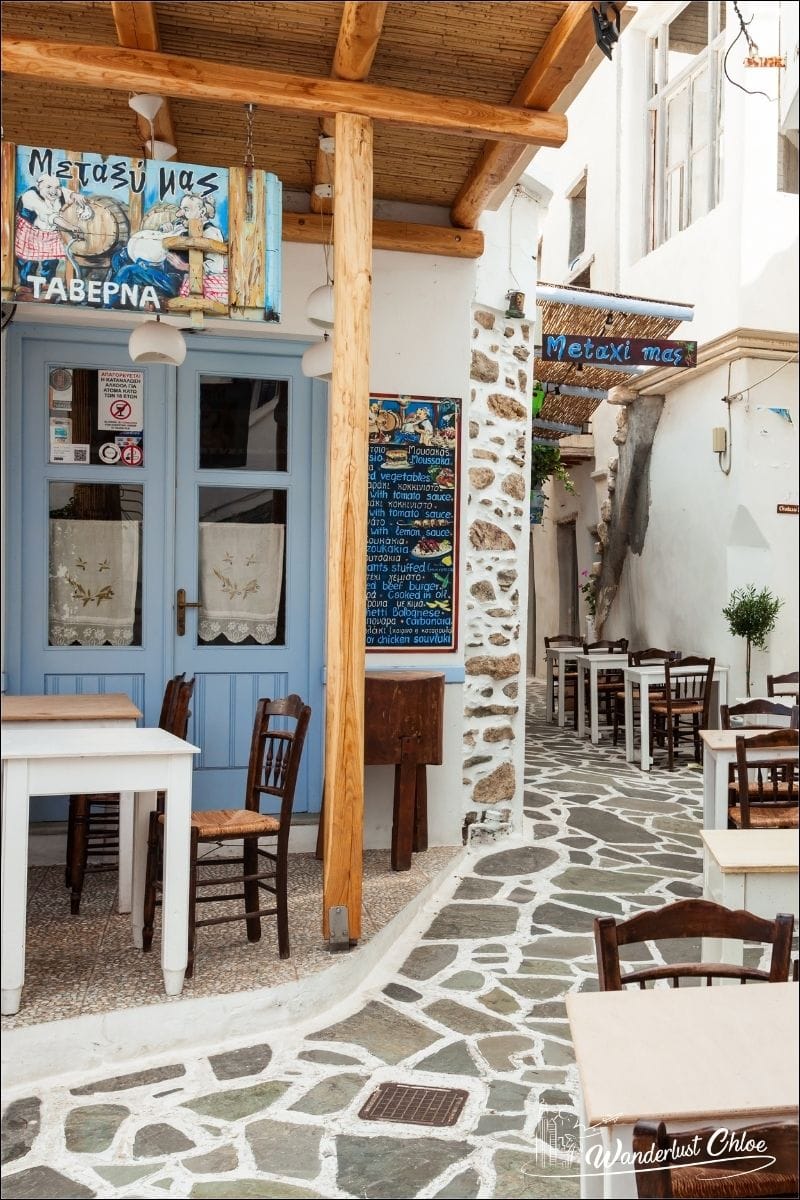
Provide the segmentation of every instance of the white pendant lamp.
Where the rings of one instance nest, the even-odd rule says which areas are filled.
[[[163,105],[164,101],[162,96],[154,94],[135,94],[130,96],[128,103],[130,107],[151,124]]]
[[[152,160],[167,160],[175,157],[177,153],[177,147],[171,143],[157,139],[148,139],[145,143],[148,158]]]
[[[134,363],[159,363],[177,366],[183,364],[187,351],[186,343],[180,331],[174,326],[162,322],[158,316],[156,319],[143,322],[133,330],[130,336],[128,346],[130,357]]]
[[[322,341],[313,344],[304,352],[301,362],[301,368],[305,377],[318,378],[328,381],[332,380],[333,360],[333,343],[328,333],[325,333]]]
[[[334,292],[332,282],[327,283],[315,289],[309,296],[306,303],[306,316],[309,321],[318,326],[325,329],[332,329],[334,324]]]

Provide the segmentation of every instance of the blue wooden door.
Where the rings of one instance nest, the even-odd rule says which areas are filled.
[[[127,353],[128,332],[16,326],[8,332],[8,495],[6,658],[8,692],[31,694],[127,692],[151,725],[157,722],[165,680],[179,670],[197,678],[190,736],[202,749],[194,779],[194,804],[200,808],[242,804],[255,700],[298,692],[312,707],[313,714],[295,803],[297,812],[319,810],[322,774],[322,682],[324,603],[325,387],[305,379],[298,368],[303,347],[263,340],[191,336],[184,367],[134,366]],[[129,426],[141,414],[142,432],[113,428],[102,403],[114,386],[130,394]],[[176,591],[183,588],[188,602],[205,606],[186,610],[185,633],[177,633]],[[49,800],[36,805],[38,819],[63,819],[63,801]]]
[[[165,593],[168,577],[164,552],[165,515],[170,512],[173,447],[169,404],[171,388],[166,367],[134,367],[127,353],[127,335],[18,326],[12,329],[8,344],[8,494],[6,667],[8,692],[28,694],[127,693],[151,724],[157,722],[165,674],[168,626],[165,616]],[[116,387],[131,394],[129,424],[138,422],[143,428],[140,436],[120,432],[103,414],[104,402]],[[60,819],[64,814],[64,802],[53,798],[35,805],[36,819]]]
[[[174,668],[196,678],[190,736],[202,750],[194,776],[193,803],[198,808],[230,807],[243,803],[251,731],[257,698],[297,693],[312,705],[312,719],[294,810],[318,811],[321,793],[324,486],[322,465],[324,401],[319,388],[301,375],[298,348],[266,340],[241,340],[235,345],[191,338],[192,350],[178,373],[178,410],[174,598]]]

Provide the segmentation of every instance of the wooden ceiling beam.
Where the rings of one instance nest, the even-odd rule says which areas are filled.
[[[575,0],[569,4],[526,74],[511,101],[512,106],[547,110],[552,106],[586,60],[595,43],[591,0]],[[498,186],[519,175],[526,153],[519,145],[493,140],[487,142],[470,171],[451,208],[452,225],[473,228]]]
[[[331,73],[331,78],[355,81],[362,81],[366,79],[371,68],[378,45],[388,4],[371,0],[364,2],[357,0],[345,0]],[[333,185],[333,156],[325,153],[317,146],[316,157],[310,204],[313,212],[332,212],[332,199],[318,195],[316,191],[318,185]],[[325,117],[320,122],[320,136],[334,137],[334,119]]]
[[[482,232],[478,231],[375,219],[373,223],[373,245],[374,249],[473,259],[479,258],[483,254],[484,240]],[[330,221],[326,222],[324,228],[318,216],[287,212],[283,214],[283,241],[308,244],[324,244],[330,241]]]
[[[456,98],[370,84],[285,74],[195,58],[104,46],[9,38],[3,40],[3,70],[8,74],[94,88],[153,93],[185,99],[241,104],[250,102],[267,108],[319,115],[348,112],[412,128],[422,128],[453,136],[504,140],[557,148],[566,140],[567,120],[563,115],[489,104],[476,98]]]
[[[111,8],[120,47],[150,51],[160,51],[160,40],[154,3],[150,0],[112,0]],[[153,137],[178,147],[169,101],[165,99],[163,106],[156,115],[153,122]],[[144,117],[136,117],[143,143],[151,138],[150,125]]]

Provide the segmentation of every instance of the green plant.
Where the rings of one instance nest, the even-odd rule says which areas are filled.
[[[541,488],[547,479],[552,476],[559,480],[567,492],[575,494],[574,484],[561,459],[560,447],[533,442],[532,450],[531,475],[531,485],[533,489]]]
[[[580,586],[580,590],[583,596],[588,612],[593,619],[596,615],[597,601],[595,579],[586,569],[581,572],[582,577],[585,577],[584,581]]]
[[[733,591],[727,605],[722,611],[723,615],[727,620],[732,635],[746,638],[746,689],[748,698],[751,693],[751,646],[763,651],[767,649],[766,639],[775,627],[778,613],[784,601],[772,594],[768,588],[764,588],[758,593],[754,584],[747,587]]]

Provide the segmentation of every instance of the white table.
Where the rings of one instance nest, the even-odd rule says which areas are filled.
[[[588,1200],[599,1197],[637,1198],[634,1168],[618,1163],[596,1165],[593,1156],[605,1150],[611,1159],[617,1149],[631,1154],[633,1127],[638,1120],[666,1121],[670,1131],[712,1124],[738,1129],[763,1120],[796,1120],[798,1056],[797,984],[755,984],[745,987],[691,987],[597,993],[567,993],[566,1002],[581,1085],[581,1197]]]
[[[574,662],[576,658],[582,651],[580,644],[573,646],[558,646],[548,647],[546,651],[546,718],[549,723],[553,723],[556,719],[556,712],[554,706],[554,668],[557,664],[559,684],[558,693],[557,722],[561,728],[565,723],[565,696],[564,677],[568,662]]]
[[[142,713],[124,692],[107,694],[3,696],[2,701],[2,734],[8,730],[34,726],[39,733],[48,736],[50,731],[95,728],[134,728]],[[123,791],[120,795],[118,900],[118,912],[123,913],[131,912],[131,877],[133,822],[133,794]]]
[[[635,759],[634,740],[634,706],[633,689],[638,686],[640,711],[640,763],[642,770],[649,771],[652,764],[649,741],[649,692],[652,687],[664,689],[666,680],[665,668],[661,665],[626,667],[624,674],[626,760],[632,763]],[[719,727],[721,706],[727,703],[728,667],[716,665],[712,677],[712,693],[710,711],[714,716],[714,723]],[[696,673],[697,668],[687,666],[684,670],[671,668],[671,676]]]
[[[704,744],[703,761],[703,787],[704,799],[703,828],[708,829],[726,829],[728,820],[729,767],[736,762],[736,737],[744,737],[748,739],[762,735],[766,730],[760,728],[753,730],[701,730],[700,735]],[[774,759],[777,753],[775,749],[765,748],[747,753],[753,762]],[[780,750],[780,757],[797,758],[797,750]]]
[[[798,852],[800,848],[797,830],[751,830],[705,829],[700,832],[704,843],[704,897],[732,909],[744,909],[771,921],[779,912],[798,915]],[[703,961],[742,963],[743,942],[737,940],[703,939]]]
[[[599,653],[581,654],[576,657],[578,676],[577,701],[578,709],[578,732],[581,737],[585,736],[585,698],[586,676],[589,675],[590,721],[591,742],[596,745],[599,741],[598,698],[598,672],[612,670],[621,671],[628,666],[628,654],[618,653]]]
[[[134,818],[131,925],[134,945],[141,947],[149,812],[155,808],[157,791],[166,792],[163,897],[162,967],[166,993],[175,996],[181,992],[187,960],[192,757],[200,749],[160,729],[91,729],[51,730],[46,738],[32,728],[6,730],[2,744],[2,911],[0,917],[2,937],[2,1014],[13,1014],[18,1010],[24,978],[30,797],[85,792],[118,792],[123,782],[134,795]]]

